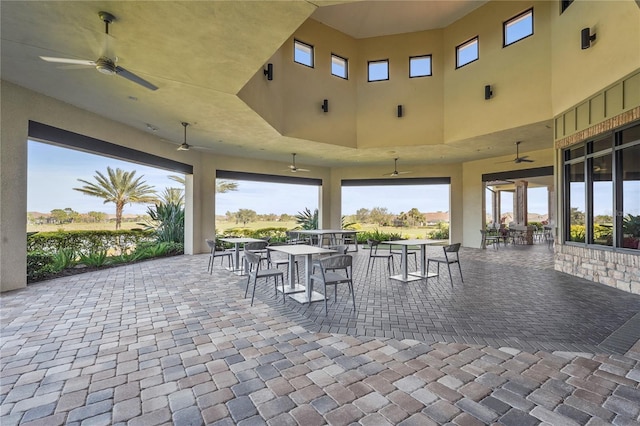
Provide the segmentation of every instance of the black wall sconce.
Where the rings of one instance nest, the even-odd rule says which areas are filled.
[[[397,117],[403,117],[403,105],[399,104],[401,105],[397,105]]]
[[[590,34],[590,28],[585,28],[581,30],[581,46],[582,50],[587,49],[591,46],[591,42],[595,40],[596,38],[596,34]]]
[[[327,113],[329,108],[328,105],[328,100],[326,99],[324,99],[322,104],[321,107],[324,112]]]
[[[267,67],[264,71],[263,69],[264,75],[268,78],[266,79],[270,81],[273,80],[273,64],[268,62]]]
[[[487,100],[491,99],[493,94],[492,89],[490,85],[485,85],[484,92],[484,96],[485,100]]]

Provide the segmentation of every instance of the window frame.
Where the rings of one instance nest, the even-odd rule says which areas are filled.
[[[388,59],[374,60],[367,61],[367,82],[389,81],[390,77],[389,63],[389,59],[387,58]],[[379,79],[371,80],[371,71],[370,66],[375,63],[385,63],[387,70],[386,68],[387,73],[386,78],[382,79]]]
[[[477,35],[473,37],[456,46],[455,51],[456,65],[455,69],[459,69],[463,67],[479,60],[479,36]],[[475,41],[477,53],[476,58],[461,65],[459,60],[460,58],[460,53],[464,48],[469,46],[474,43]]]
[[[640,139],[628,141],[622,144],[622,139],[626,131],[636,127],[640,128],[640,120],[626,126],[601,134],[565,148],[562,152],[563,164],[563,184],[564,192],[562,197],[563,239],[564,244],[596,248],[600,250],[619,251],[638,253],[639,249],[624,247],[625,243],[623,224],[623,217],[625,210],[623,191],[624,182],[622,164],[623,153],[625,149],[640,147]],[[611,176],[612,192],[611,207],[612,217],[611,244],[596,243],[595,232],[594,198],[596,192],[594,188],[594,165],[604,158],[608,158],[611,162]],[[583,181],[584,185],[583,194],[584,202],[585,230],[584,241],[571,241],[571,206],[570,173],[571,165],[582,164],[584,176]],[[605,148],[595,146],[608,139],[611,143]]]
[[[346,80],[348,80],[349,72],[349,68],[348,66],[349,62],[347,58],[341,56],[334,53],[331,53],[331,75]],[[334,58],[344,61],[344,66],[345,74],[344,76],[340,75],[334,73],[333,68],[333,64]]]
[[[574,0],[561,0],[560,3],[560,14],[564,13],[568,7],[572,4]]]
[[[294,43],[293,45],[294,49],[293,54],[293,62],[310,68],[314,68],[315,62],[315,53],[314,46],[312,45],[297,39],[294,39]],[[309,48],[310,52],[310,64],[309,64],[296,60],[296,51],[298,45],[300,45]]]
[[[532,7],[514,16],[507,20],[503,22],[503,48],[510,46],[520,41],[530,37],[534,35],[535,24],[534,17],[534,11],[533,7]],[[530,33],[511,42],[507,43],[507,32],[509,25],[514,24],[526,17],[529,13],[531,18],[531,31]]]
[[[428,77],[433,75],[432,62],[432,54],[427,54],[423,55],[409,56],[409,78],[415,78]],[[411,66],[412,60],[417,59],[426,59],[424,58],[429,58],[429,70],[428,74],[412,75],[412,71],[411,73],[412,68]]]

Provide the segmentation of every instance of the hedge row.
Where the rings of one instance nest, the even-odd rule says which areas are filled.
[[[119,254],[128,253],[141,243],[145,243],[154,242],[156,238],[153,231],[133,230],[125,230],[111,231],[106,230],[102,231],[73,231],[39,232],[27,236],[27,252],[40,251],[50,254],[54,254],[63,249],[69,249],[79,255],[89,255],[92,253],[103,251],[113,254]]]

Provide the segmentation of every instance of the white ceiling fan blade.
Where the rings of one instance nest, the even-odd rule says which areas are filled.
[[[296,168],[295,171],[302,172],[308,172],[311,170],[307,169],[301,168]]]
[[[76,65],[80,65],[95,66],[95,61],[89,60],[83,60],[67,58],[50,57],[44,56],[40,56],[41,59],[48,62],[59,63],[69,64]]]

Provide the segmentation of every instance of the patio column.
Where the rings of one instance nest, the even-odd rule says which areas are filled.
[[[555,190],[553,186],[547,186],[548,200],[548,217],[547,221],[550,226],[555,226],[556,198]]]
[[[493,223],[495,228],[499,228],[500,226],[501,221],[500,220],[501,216],[500,205],[500,191],[492,191],[492,205]]]
[[[513,201],[514,203],[514,221],[516,225],[523,226],[527,226],[527,192],[528,182],[521,180],[515,183],[515,192]]]

